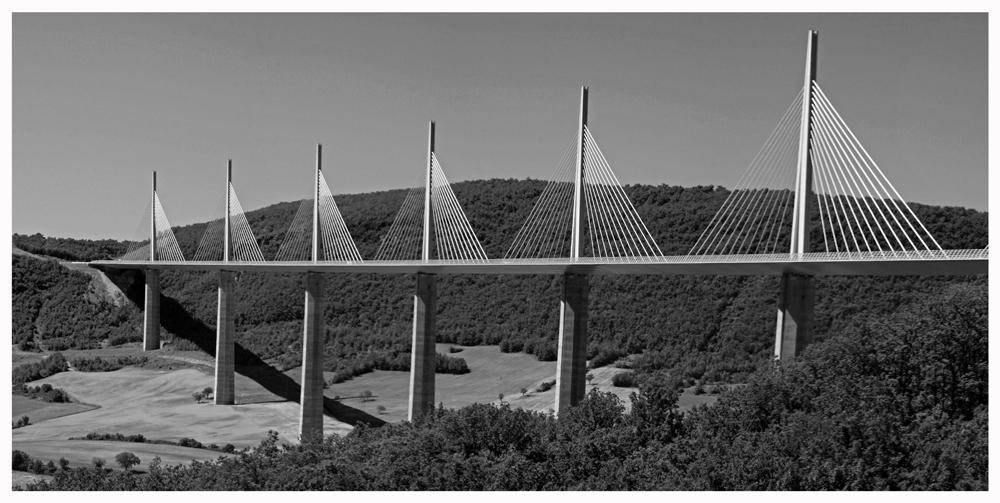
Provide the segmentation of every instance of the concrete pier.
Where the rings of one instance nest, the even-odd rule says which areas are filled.
[[[560,312],[560,325],[555,410],[556,414],[571,406],[577,405],[583,398],[585,394],[588,306],[589,286],[589,275],[564,274],[564,286]]]
[[[408,419],[412,420],[433,409],[435,398],[434,386],[436,365],[436,296],[437,292],[436,275],[430,274],[418,273],[416,289],[414,297],[414,312],[410,380],[409,413]]]
[[[235,284],[233,271],[220,270],[219,275],[217,334],[215,380],[214,392],[216,405],[230,405],[235,403],[234,376],[234,367],[235,351],[234,347],[235,331],[234,321],[235,317]]]
[[[324,279],[321,273],[307,273],[306,280],[304,328],[302,351],[303,357],[301,387],[301,401],[300,437],[302,441],[312,440],[315,436],[323,434],[324,382],[323,374],[324,338]]]
[[[775,358],[784,361],[790,361],[800,354],[811,341],[813,332],[815,295],[814,280],[813,276],[808,276],[793,274],[783,274],[781,280],[781,287],[778,306],[775,351]]]
[[[160,271],[148,268],[145,272],[144,320],[143,325],[143,345],[144,351],[159,350],[160,348]]]

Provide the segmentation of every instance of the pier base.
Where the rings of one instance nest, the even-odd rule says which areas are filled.
[[[564,277],[564,286],[560,312],[560,325],[555,410],[557,415],[568,407],[576,405],[584,398],[585,390],[587,335],[589,284],[589,276],[566,273]]]
[[[143,347],[144,351],[160,350],[160,270],[148,269],[145,272],[144,322],[143,323]]]
[[[308,272],[306,278],[304,329],[302,351],[303,357],[301,387],[301,400],[300,439],[304,442],[318,439],[323,433],[324,382],[323,375],[323,361],[325,341],[324,320],[324,279],[322,273]]]
[[[233,271],[220,270],[219,275],[217,334],[215,380],[215,405],[230,405],[235,403],[234,376],[234,367],[235,351],[234,347],[235,331],[234,323],[235,315],[235,284]]]
[[[413,333],[410,376],[409,419],[411,421],[433,409],[435,397],[436,341],[436,275],[432,274],[418,273],[414,304]]]
[[[813,277],[787,273],[782,275],[781,282],[781,289],[778,306],[775,349],[775,360],[791,361],[803,351],[808,344],[812,341],[814,317],[815,290]]]

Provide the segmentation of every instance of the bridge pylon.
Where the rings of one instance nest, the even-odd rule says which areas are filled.
[[[318,272],[306,272],[306,278],[302,354],[303,358],[301,384],[300,407],[300,438],[302,442],[317,440],[323,435],[323,414],[324,398],[323,359],[325,342],[324,317],[325,292],[323,274]],[[322,161],[322,145],[317,143],[312,229],[311,261],[318,264],[320,253],[320,220],[319,216]]]
[[[235,403],[235,388],[234,384],[235,358],[235,292],[236,284],[233,271],[222,268],[219,272],[216,355],[215,378],[215,405],[231,405]],[[230,216],[231,208],[231,203],[230,199],[232,174],[232,161],[230,158],[227,162],[227,174],[225,207],[223,225],[223,263],[229,263],[232,251],[232,240]]]
[[[143,326],[143,351],[149,351],[160,349],[160,271],[150,268],[145,270],[145,288]],[[154,263],[157,259],[157,245],[156,240],[157,236],[156,217],[156,171],[152,171],[151,206],[154,210],[150,212],[151,216],[150,251],[150,261]]]
[[[408,418],[411,421],[433,409],[435,398],[436,342],[436,305],[437,289],[436,274],[417,273],[414,301]],[[429,121],[427,168],[425,183],[422,245],[421,257],[424,262],[431,260],[431,255],[434,248],[434,219],[432,199],[433,179],[433,160],[435,148],[435,121]]]
[[[586,358],[589,289],[589,275],[566,273],[563,276],[564,284],[560,306],[560,326],[558,352],[555,411],[557,415],[568,407],[577,405],[585,395]],[[575,260],[580,258],[584,243],[583,226],[586,211],[583,182],[585,175],[584,171],[588,153],[586,149],[585,133],[588,115],[588,87],[582,87],[579,121],[578,144],[576,148],[576,160],[573,195],[572,226],[570,248],[570,259]]]
[[[795,254],[809,253],[810,249],[810,212],[813,193],[813,163],[811,145],[813,133],[814,102],[810,91],[817,76],[817,66],[818,32],[810,30],[808,34],[806,61],[804,76],[804,93],[802,103],[793,213],[790,253]],[[814,280],[812,276],[784,273],[781,278],[776,327],[776,338],[774,356],[776,360],[791,361],[811,342],[814,316]]]

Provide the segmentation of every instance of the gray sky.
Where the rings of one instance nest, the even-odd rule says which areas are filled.
[[[498,177],[547,179],[575,134],[580,85],[590,86],[590,127],[621,183],[734,186],[802,85],[807,29],[820,30],[818,82],[903,197],[917,202],[987,209],[988,36],[987,15],[701,14],[494,15],[233,14],[13,14],[12,232],[87,238],[130,239],[148,202],[149,171],[157,170],[160,198],[173,226],[209,220],[224,194],[225,161],[234,159],[234,185],[245,210],[309,197],[316,142],[324,143],[324,171],[335,195],[407,187],[425,167],[427,120],[437,120],[437,153],[451,182]]]

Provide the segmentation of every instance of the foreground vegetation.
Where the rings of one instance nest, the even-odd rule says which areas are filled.
[[[374,428],[360,427],[345,437],[333,436],[299,445],[278,445],[274,432],[254,450],[214,461],[167,467],[152,464],[145,474],[82,467],[55,472],[53,481],[28,484],[31,490],[539,490],[570,489],[619,490],[888,490],[988,490],[988,361],[987,292],[985,286],[956,285],[907,305],[896,314],[859,320],[811,347],[794,363],[763,366],[748,376],[746,385],[725,391],[715,405],[681,413],[677,407],[678,380],[662,372],[651,373],[633,397],[631,414],[614,395],[592,391],[583,403],[558,417],[495,405],[473,405],[456,410],[439,409],[417,421]]]

